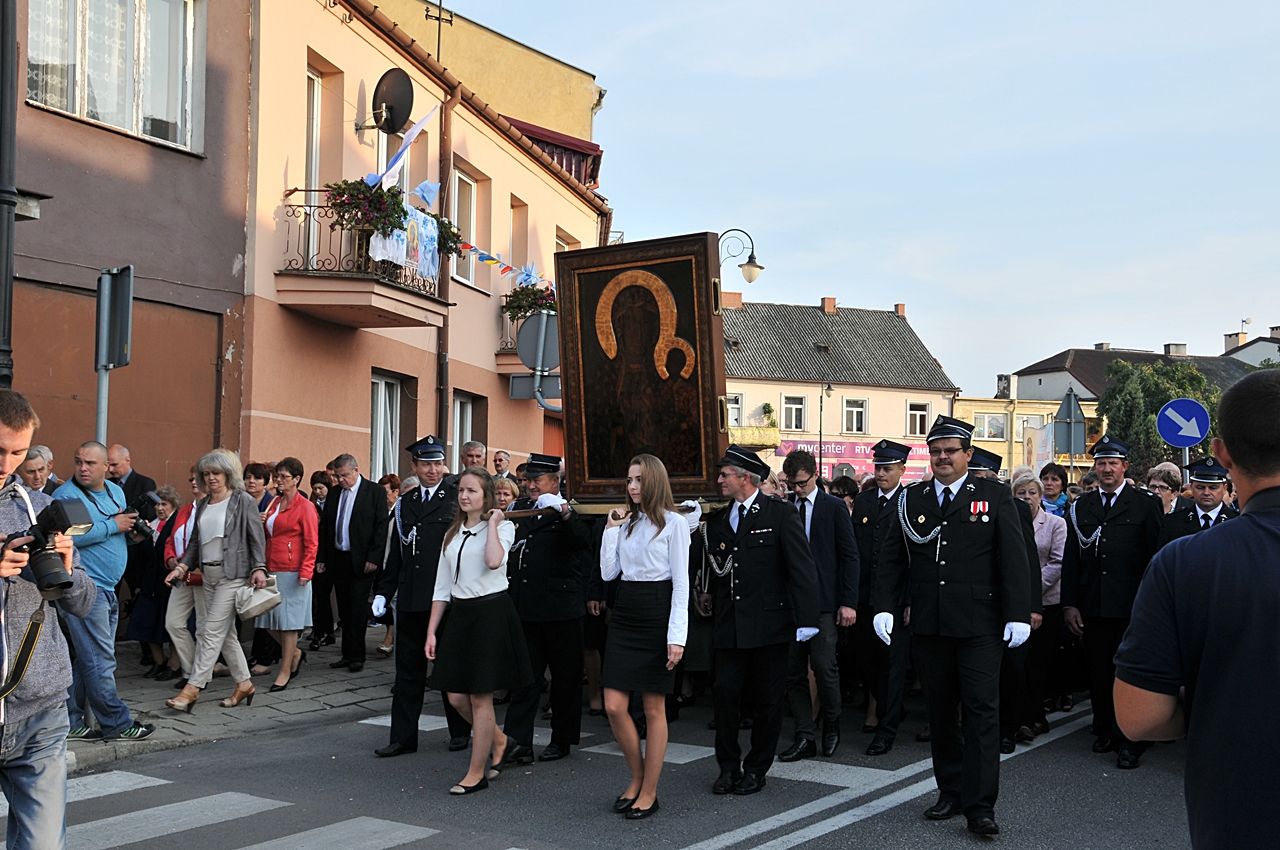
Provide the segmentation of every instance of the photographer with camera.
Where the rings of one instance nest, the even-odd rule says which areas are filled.
[[[134,527],[140,519],[136,510],[130,510],[121,487],[107,480],[108,458],[106,446],[93,440],[82,444],[75,452],[73,477],[55,490],[54,499],[77,499],[85,504],[92,522],[92,528],[75,542],[86,572],[98,588],[91,611],[65,619],[76,652],[72,682],[67,701],[71,739],[143,739],[154,733],[155,725],[138,723],[118,695],[115,678],[115,639],[119,616],[119,605],[115,590],[124,574],[128,559],[127,534],[140,538]],[[89,728],[85,718],[85,707],[91,708],[101,729]]]
[[[68,614],[88,614],[96,591],[88,575],[81,569],[69,535],[43,532],[52,513],[50,496],[28,491],[14,472],[24,461],[39,420],[25,398],[14,391],[0,388],[0,532],[7,540],[0,565],[0,590],[3,602],[0,614],[4,640],[0,647],[0,666],[5,682],[0,691],[0,723],[4,729],[0,750],[0,782],[9,804],[7,846],[40,850],[65,847],[66,743],[69,725],[64,701],[71,678],[69,653],[57,621],[57,609],[46,604],[37,580],[46,588],[44,595],[53,598],[61,592],[60,609]],[[37,525],[45,545],[28,532]],[[33,566],[42,570],[39,580]]]

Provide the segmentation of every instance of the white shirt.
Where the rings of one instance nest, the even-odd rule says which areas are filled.
[[[1196,506],[1197,520],[1198,524],[1203,525],[1204,517],[1206,516],[1210,517],[1211,523],[1216,523],[1218,517],[1221,512],[1222,504],[1220,503],[1212,512],[1204,512],[1198,505]]]
[[[491,570],[484,562],[484,551],[488,535],[487,520],[469,529],[463,526],[442,551],[438,565],[433,601],[447,601],[454,599],[472,599],[506,591],[508,584],[505,567],[506,557],[515,539],[515,524],[508,520],[503,520],[498,524],[497,533],[502,549],[503,566]]]
[[[807,501],[808,505],[804,507],[804,518],[805,532],[807,539],[810,535],[810,529],[813,512],[816,505],[816,500],[818,489],[816,485],[807,497],[803,497],[803,501]],[[800,510],[801,506],[798,500],[795,507]]]
[[[1110,497],[1110,504],[1114,506],[1116,501],[1126,485],[1126,483],[1123,478],[1119,486]],[[1108,495],[1105,490],[1099,489],[1099,494],[1102,499],[1103,506],[1107,507]]]
[[[936,496],[940,505],[941,505],[944,489],[950,490],[953,502],[958,494],[961,487],[968,477],[968,472],[962,478],[948,485],[943,485],[936,477],[933,481]]]
[[[226,498],[219,502],[207,504],[200,513],[199,522],[199,533],[201,545],[201,562],[213,562],[222,561],[227,511],[231,498]]]
[[[898,485],[890,491],[886,492],[877,488],[880,498],[884,498],[889,501],[893,501],[895,496],[902,485]]]
[[[358,474],[355,482],[350,489],[344,488],[340,490],[339,503],[336,520],[335,533],[335,547],[341,551],[350,551],[349,525],[355,496],[363,477]]]
[[[666,512],[664,526],[660,531],[649,518],[642,515],[633,526],[630,536],[626,535],[627,524],[605,529],[601,550],[601,576],[607,583],[621,575],[623,581],[643,582],[672,581],[672,599],[667,635],[667,644],[684,646],[687,639],[689,593],[689,554],[691,535],[686,517],[674,512]]]
[[[739,513],[743,513],[741,509],[745,507],[748,513],[750,508],[760,491],[757,489],[753,494],[744,501],[735,503],[729,518],[731,527],[736,534],[738,530]]]
[[[424,504],[430,501],[434,496],[440,485],[438,482],[436,486],[430,487],[424,485],[420,485],[420,499]]]

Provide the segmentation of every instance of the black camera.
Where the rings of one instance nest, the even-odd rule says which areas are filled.
[[[155,506],[160,504],[162,500],[153,490],[140,495],[127,509],[139,515],[133,526],[132,531],[138,534],[150,536],[154,530],[149,522],[141,518],[142,508],[148,505]]]
[[[64,591],[74,584],[65,568],[62,557],[55,549],[54,535],[59,532],[73,537],[84,534],[92,528],[92,521],[84,503],[77,499],[53,500],[40,512],[35,523],[28,529],[10,534],[4,542],[5,549],[14,540],[29,536],[35,539],[14,551],[30,553],[29,563],[37,586],[45,600],[61,598]]]

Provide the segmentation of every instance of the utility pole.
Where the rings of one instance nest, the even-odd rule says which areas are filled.
[[[0,0],[0,388],[11,388],[13,380],[13,366],[11,338],[14,261],[14,232],[17,200],[16,177],[16,119],[18,86],[16,0]]]

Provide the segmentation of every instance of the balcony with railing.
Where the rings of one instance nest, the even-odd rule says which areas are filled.
[[[281,268],[276,273],[277,302],[289,308],[326,321],[358,328],[441,326],[447,313],[447,303],[439,298],[436,280],[421,276],[415,267],[370,257],[371,230],[341,227],[334,210],[316,199],[323,197],[323,190],[292,190],[286,198],[301,196],[300,202],[283,204],[280,219],[284,250]]]

